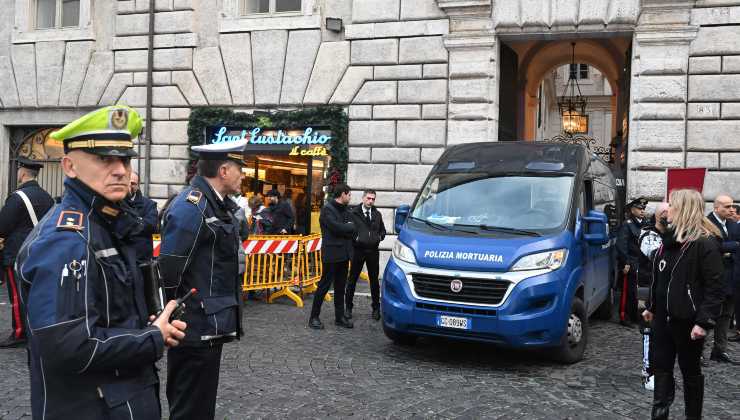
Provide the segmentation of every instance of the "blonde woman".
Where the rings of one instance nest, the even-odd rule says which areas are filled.
[[[655,383],[652,419],[668,419],[669,409],[674,397],[673,367],[677,356],[684,383],[685,414],[687,419],[701,419],[704,389],[704,378],[701,372],[700,357],[707,330],[713,328],[713,319],[719,314],[723,296],[723,270],[719,243],[720,231],[703,215],[704,201],[699,192],[692,190],[675,190],[670,195],[668,214],[668,227],[662,235],[662,245],[658,250],[653,261],[653,277],[649,302],[643,314],[644,319],[653,323],[654,344],[653,355],[654,379]]]

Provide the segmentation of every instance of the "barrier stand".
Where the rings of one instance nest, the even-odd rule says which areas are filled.
[[[301,240],[300,277],[300,292],[302,297],[307,293],[314,293],[317,289],[317,284],[321,278],[323,267],[321,258],[322,256],[322,238],[320,234],[305,235]],[[331,295],[327,293],[324,301],[332,301]]]
[[[301,235],[287,235],[271,236],[265,235],[252,237],[243,243],[246,254],[246,267],[243,279],[243,292],[258,290],[267,290],[269,294],[268,303],[272,303],[275,299],[285,296],[292,300],[299,307],[303,307],[303,300],[289,288],[294,285],[300,286],[300,249]],[[272,288],[277,288],[277,292],[269,293]],[[286,271],[286,258],[289,264]]]

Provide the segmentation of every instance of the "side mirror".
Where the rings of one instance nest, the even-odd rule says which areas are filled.
[[[581,217],[582,222],[585,224],[583,238],[586,242],[592,245],[603,245],[609,242],[608,225],[608,219],[605,213],[598,211],[592,210],[585,216]]]
[[[394,220],[394,229],[395,233],[400,233],[401,230],[410,212],[410,206],[405,204],[399,206],[396,210]]]

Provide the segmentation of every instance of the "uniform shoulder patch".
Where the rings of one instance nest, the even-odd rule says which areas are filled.
[[[191,190],[187,196],[186,199],[190,202],[197,205],[200,201],[202,198],[203,194],[201,191],[195,190]]]
[[[83,223],[84,219],[84,215],[82,212],[70,210],[65,210],[61,212],[56,226],[58,230],[65,230],[82,231],[84,228]]]

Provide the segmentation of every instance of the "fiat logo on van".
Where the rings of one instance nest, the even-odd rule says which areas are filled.
[[[459,279],[455,279],[451,281],[450,286],[451,291],[455,293],[459,293],[462,289],[463,288],[463,284],[461,280]]]

